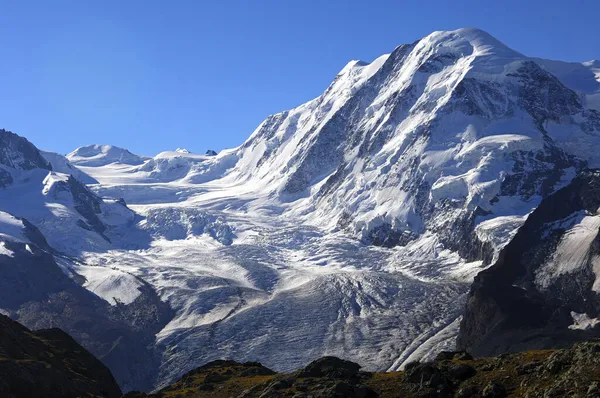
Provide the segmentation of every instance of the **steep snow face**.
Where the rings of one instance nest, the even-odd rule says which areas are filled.
[[[101,166],[113,163],[119,163],[131,165],[138,165],[143,163],[144,158],[140,156],[132,154],[128,150],[113,146],[107,145],[90,145],[77,148],[76,150],[67,155],[67,159],[72,163],[76,165],[87,166]]]

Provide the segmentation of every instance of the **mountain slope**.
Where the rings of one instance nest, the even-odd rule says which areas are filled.
[[[537,209],[531,214],[510,243],[503,250],[497,263],[477,276],[469,294],[465,315],[460,329],[459,344],[477,355],[490,355],[511,351],[566,346],[575,341],[600,336],[600,329],[595,327],[600,321],[600,301],[597,294],[600,289],[599,269],[600,259],[600,171],[584,172],[569,185],[543,200]]]
[[[157,297],[156,293],[148,284],[126,272],[86,266],[73,257],[85,250],[100,250],[111,246],[111,240],[119,237],[118,230],[133,222],[134,214],[122,201],[103,199],[94,194],[78,178],[85,176],[76,168],[71,175],[55,171],[38,149],[21,137],[6,131],[0,131],[2,157],[0,166],[12,179],[0,191],[0,313],[8,315],[33,329],[59,327],[68,332],[112,369],[120,384],[126,389],[134,387],[150,388],[156,363],[155,356],[154,335],[171,317],[170,309]],[[64,167],[71,171],[71,166],[57,155],[48,157],[60,169]],[[134,364],[141,362],[146,364],[139,369]]]
[[[0,394],[4,397],[55,397],[59,398],[74,397],[121,397],[121,391],[108,369],[68,335],[59,329],[47,329],[34,332],[0,314]]]
[[[53,152],[45,151],[39,151],[43,157],[51,166],[53,171],[65,174],[72,175],[76,179],[81,182],[85,184],[93,184],[98,182],[88,175],[83,172],[72,164],[70,162],[67,158],[59,154]]]
[[[41,232],[62,270],[101,300],[103,310],[142,319],[150,324],[144,343],[154,355],[131,381],[126,372],[113,370],[122,384],[160,387],[196,366],[225,356],[242,361],[259,360],[276,371],[290,371],[326,354],[361,362],[367,370],[397,370],[416,359],[433,357],[438,350],[453,347],[468,286],[475,274],[492,264],[540,202],[567,184],[586,168],[600,164],[596,149],[600,143],[600,116],[569,78],[554,75],[538,61],[512,50],[479,29],[434,32],[417,42],[400,46],[372,62],[354,61],[345,66],[323,94],[297,108],[268,117],[240,147],[205,156],[180,150],[146,158],[116,147],[97,145],[80,148],[67,156],[69,163],[98,182],[85,186],[76,178],[40,166],[26,171],[5,164],[12,180],[0,193],[0,210],[26,220]],[[152,304],[150,314],[144,311],[146,300]],[[585,66],[574,73],[589,73]]]
[[[391,245],[405,243],[430,231],[443,245],[460,252],[467,259],[477,259],[483,243],[472,231],[475,218],[482,220],[503,216],[524,216],[546,195],[574,174],[586,162],[593,164],[599,162],[592,148],[600,142],[598,114],[583,107],[576,94],[530,60],[510,50],[482,31],[468,29],[450,32],[436,32],[414,44],[398,47],[392,54],[369,65],[350,63],[322,96],[298,108],[269,118],[236,153],[240,160],[228,176],[261,187],[285,202],[294,201],[300,214],[315,206],[316,218],[311,210],[306,218],[329,220],[328,228],[342,226],[369,242]]]

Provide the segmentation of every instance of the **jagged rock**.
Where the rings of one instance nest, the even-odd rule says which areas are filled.
[[[564,397],[595,397],[599,389],[600,367],[600,339],[577,344],[566,350],[531,351],[514,354],[506,354],[492,358],[460,359],[454,358],[464,353],[444,353],[439,356],[445,358],[432,363],[413,362],[407,365],[404,372],[370,373],[357,371],[358,365],[333,357],[328,357],[315,361],[306,368],[289,374],[276,374],[268,371],[245,374],[244,369],[266,370],[259,364],[241,364],[234,361],[214,361],[187,374],[174,384],[150,396],[157,398],[164,396],[176,396],[194,390],[194,397],[216,398],[234,396],[249,398],[294,397],[333,397],[432,398],[502,398],[508,396],[535,398]]]

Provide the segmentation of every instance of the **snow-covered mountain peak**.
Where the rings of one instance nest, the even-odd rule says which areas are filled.
[[[237,161],[234,167],[221,167],[229,183],[252,187],[288,205],[288,209],[309,219],[324,217],[332,230],[341,226],[369,241],[390,244],[403,244],[428,231],[441,230],[460,223],[458,219],[492,219],[493,215],[523,217],[536,205],[531,199],[548,193],[585,162],[595,163],[595,153],[589,149],[598,144],[600,126],[597,115],[587,111],[581,97],[531,59],[511,49],[485,32],[471,28],[435,32],[412,44],[404,45],[368,64],[355,60],[346,65],[322,95],[297,108],[268,117],[244,144],[230,153]],[[530,178],[548,181],[537,186],[520,184],[519,167],[535,171]],[[499,200],[503,195],[522,202],[509,204]],[[496,241],[487,223],[486,238]],[[504,237],[505,227],[493,224]],[[447,231],[439,236],[444,240],[453,234]],[[558,162],[550,174],[549,163]],[[507,222],[514,228],[514,219],[506,218]],[[445,216],[435,214],[443,208]],[[448,212],[450,202],[455,210]],[[451,212],[452,217],[440,223]]]
[[[109,145],[100,145],[96,144],[77,148],[66,156],[70,162],[78,166],[89,166],[94,167],[107,165],[113,163],[120,163],[130,165],[139,165],[143,163],[146,158],[132,153],[125,149]]]
[[[463,28],[451,31],[438,31],[434,32],[420,40],[418,46],[429,47],[434,48],[437,53],[445,52],[449,52],[459,56],[466,56],[470,55],[483,56],[492,56],[504,58],[521,58],[523,55],[513,50],[486,32],[476,28]]]

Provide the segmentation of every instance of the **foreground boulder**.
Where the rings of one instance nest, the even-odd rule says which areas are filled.
[[[0,315],[0,396],[8,398],[26,397],[30,398],[43,397],[47,398],[58,397],[120,397],[122,392],[107,367],[60,329],[50,329],[31,331],[18,323],[3,315]]]

